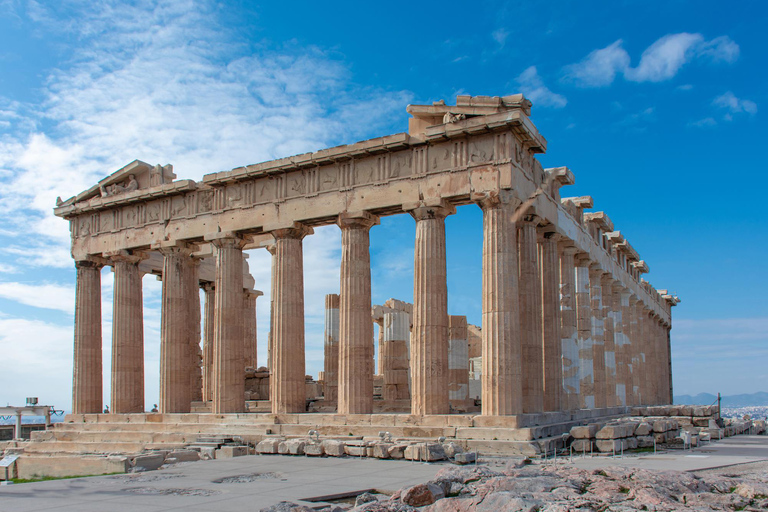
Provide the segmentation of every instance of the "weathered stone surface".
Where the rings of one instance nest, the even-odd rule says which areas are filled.
[[[445,460],[447,457],[442,445],[435,443],[419,443],[408,446],[405,450],[404,455],[404,459],[411,460],[426,461],[430,462],[434,461]]]
[[[457,454],[463,452],[463,449],[456,443],[451,442],[449,443],[443,443],[442,446],[447,458],[453,458]]]
[[[345,445],[343,442],[336,440],[328,439],[321,442],[326,455],[336,457],[341,457],[345,455]]]
[[[570,431],[570,435],[576,439],[588,439],[595,438],[598,428],[598,424],[591,424],[584,426],[578,426],[572,427]]]
[[[303,440],[295,439],[290,439],[280,443],[278,447],[278,453],[282,454],[299,455],[304,455],[304,447],[307,443]]]
[[[277,454],[281,440],[279,439],[271,438],[269,439],[265,439],[259,442],[256,446],[255,451],[261,454]]]
[[[274,505],[269,507],[263,508],[258,512],[314,512],[313,509],[306,506],[300,505],[293,503],[284,501]]]
[[[405,450],[408,445],[402,444],[395,444],[389,448],[388,454],[390,458],[395,459],[403,459]]]
[[[413,507],[422,507],[433,503],[436,501],[436,497],[428,485],[424,484],[419,484],[402,491],[401,498],[402,502]]]
[[[185,462],[192,461],[196,461],[200,459],[200,455],[199,452],[192,450],[174,450],[167,455],[165,461],[167,463]]]
[[[454,457],[454,461],[458,464],[468,464],[473,463],[477,461],[477,452],[459,452],[461,453],[456,453]]]
[[[325,454],[322,443],[307,443],[304,447],[304,454],[308,456],[321,456]]]
[[[373,445],[373,457],[384,459],[390,458],[389,451],[394,445],[390,443],[377,443]]]
[[[620,452],[629,448],[625,439],[614,439],[610,440],[606,439],[600,439],[595,442],[597,449],[602,452]]]
[[[637,444],[638,448],[646,448],[653,447],[654,445],[654,437],[649,435],[647,436],[638,436],[636,437],[637,441]]]
[[[634,433],[635,436],[648,436],[653,430],[653,425],[646,422],[641,422],[636,426]]]
[[[215,451],[215,458],[218,459],[230,458],[244,456],[248,455],[248,446],[223,446]]]
[[[136,471],[143,471],[156,470],[165,462],[165,455],[161,453],[159,454],[151,454],[138,456],[133,459],[132,464]]]
[[[588,453],[592,451],[594,447],[594,441],[590,439],[575,439],[571,445],[573,451],[579,453],[585,452]]]

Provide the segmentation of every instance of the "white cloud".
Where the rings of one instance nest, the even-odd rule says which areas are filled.
[[[614,81],[616,74],[628,68],[630,61],[629,55],[622,46],[622,40],[618,40],[607,47],[593,51],[580,62],[566,67],[566,77],[582,87],[600,87],[609,85]]]
[[[499,49],[502,49],[505,45],[507,39],[510,34],[510,32],[504,28],[500,28],[492,32],[491,36],[495,42],[499,45]]]
[[[752,115],[757,114],[757,107],[756,103],[750,100],[738,99],[731,91],[727,91],[727,92],[717,97],[712,101],[713,105],[727,111],[727,115],[745,113]]]
[[[522,93],[537,106],[560,108],[564,107],[567,103],[566,98],[562,95],[552,92],[543,82],[537,71],[536,66],[531,66],[521,73],[516,79]]]
[[[707,117],[693,122],[688,123],[689,126],[700,128],[708,128],[713,127],[717,125],[717,123],[713,117]]]
[[[15,282],[0,282],[0,297],[6,298],[22,304],[40,308],[58,310],[70,314],[74,314],[74,305],[75,291],[73,287],[54,284],[30,284]]]
[[[684,65],[697,59],[707,59],[713,62],[734,63],[739,57],[739,46],[727,36],[722,36],[706,41],[703,35],[698,33],[678,33],[663,36],[648,47],[642,54],[637,67],[631,67],[630,55],[623,47],[623,41],[619,39],[607,47],[593,51],[581,61],[564,68],[565,79],[583,87],[601,87],[610,85],[618,74],[623,74],[626,80],[637,82],[660,82],[673,78]]]
[[[696,48],[704,42],[704,37],[700,34],[681,33],[664,36],[655,42],[643,52],[637,68],[628,68],[624,71],[626,79],[637,82],[657,82],[667,80],[675,76],[679,70],[684,64],[692,59],[696,52]]]

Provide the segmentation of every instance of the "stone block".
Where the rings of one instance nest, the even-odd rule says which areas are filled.
[[[570,431],[570,435],[576,439],[592,439],[596,436],[598,429],[598,424],[590,424],[585,426],[576,426],[572,427]]]
[[[477,452],[461,452],[454,455],[454,459],[455,463],[460,465],[474,463],[477,461]]]
[[[134,458],[132,462],[133,468],[137,471],[148,471],[157,469],[165,462],[165,456],[162,453],[141,455]]]
[[[390,458],[395,459],[403,459],[405,450],[408,445],[404,444],[395,444],[389,448],[388,453]]]
[[[619,424],[608,425],[599,430],[596,435],[596,438],[605,440],[625,438],[633,434],[634,429],[632,426]]]
[[[192,450],[174,450],[167,455],[165,459],[165,463],[171,464],[172,463],[183,462],[187,462],[200,460],[200,456],[199,452]]]
[[[459,445],[453,442],[451,442],[442,444],[443,449],[445,453],[448,458],[452,458],[458,453],[460,453],[464,451]]]
[[[249,455],[247,446],[223,446],[215,451],[215,458],[218,459],[231,458]]]
[[[404,458],[407,460],[421,460],[421,452],[419,444],[411,444],[406,447],[404,451]]]
[[[281,440],[274,438],[270,438],[260,441],[256,446],[256,452],[262,454],[277,454]]]
[[[638,448],[638,441],[636,437],[628,437],[624,439],[624,440],[626,444],[626,449],[632,450]]]
[[[653,430],[652,424],[645,422],[641,422],[635,427],[634,434],[636,436],[648,436]]]
[[[653,424],[653,431],[656,433],[662,433],[668,431],[669,429],[668,421],[664,420],[656,420]]]
[[[336,457],[341,457],[346,454],[345,447],[345,443],[337,440],[328,439],[321,442],[326,455]]]
[[[693,416],[693,407],[688,405],[684,405],[679,407],[679,414],[682,416]]]
[[[706,406],[697,406],[693,408],[693,416],[698,417],[710,416],[709,411]]]
[[[325,453],[323,448],[322,443],[307,443],[304,447],[304,454],[308,456],[321,456]]]
[[[587,453],[591,452],[594,448],[594,441],[590,439],[575,439],[571,444],[573,452],[582,453]]]
[[[216,455],[216,447],[200,447],[198,450],[200,454],[200,458],[203,460],[208,460],[215,459]]]
[[[605,439],[595,441],[596,446],[599,451],[605,453],[611,453],[615,452],[617,453],[627,449],[627,443],[625,439],[615,439],[611,440]]]
[[[377,458],[382,459],[386,459],[390,458],[389,451],[394,445],[391,443],[376,443],[371,447],[372,451],[371,456]]]
[[[290,439],[284,441],[279,444],[278,449],[278,453],[282,454],[297,455],[304,455],[304,447],[307,443],[303,440],[297,439]]]
[[[637,444],[637,448],[646,448],[654,446],[654,437],[650,435],[646,435],[642,436],[636,436]]]
[[[364,445],[345,445],[345,451],[346,455],[357,457],[363,457],[367,456],[367,447]]]

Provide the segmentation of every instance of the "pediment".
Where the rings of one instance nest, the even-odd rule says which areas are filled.
[[[144,190],[173,182],[176,177],[172,165],[152,165],[139,160],[135,160],[101,180],[96,184],[88,189],[65,201],[57,200],[57,207],[72,205],[82,202],[86,202],[92,199],[116,196],[140,190]]]

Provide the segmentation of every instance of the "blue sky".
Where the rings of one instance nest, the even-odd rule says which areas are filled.
[[[356,2],[137,1],[133,2],[64,0],[56,2],[0,0],[0,355],[0,401],[19,403],[28,395],[66,409],[70,402],[74,275],[66,223],[50,213],[57,196],[70,197],[134,159],[173,165],[179,177],[199,179],[206,173],[407,130],[407,103],[454,102],[456,94],[501,95],[523,92],[534,102],[532,120],[549,141],[548,153],[539,157],[545,167],[569,165],[577,181],[563,195],[590,195],[650,265],[649,282],[678,294],[684,301],[673,310],[674,381],[676,393],[765,391],[768,378],[768,307],[764,298],[768,275],[763,258],[768,248],[760,176],[766,172],[765,148],[768,61],[763,35],[768,9],[763,2],[646,2],[390,2],[381,5]],[[467,314],[470,323],[480,324],[481,214],[477,207],[465,206],[447,220],[450,314]],[[412,299],[413,223],[410,216],[388,217],[372,230],[373,300]],[[308,373],[322,368],[322,296],[338,291],[339,231],[327,226],[305,241]],[[160,284],[145,276],[147,405],[157,402]],[[104,270],[105,398],[107,394],[111,322],[111,272]],[[249,261],[259,289],[269,291],[269,257],[265,251],[253,251]],[[259,299],[260,362],[266,362],[267,300]]]

